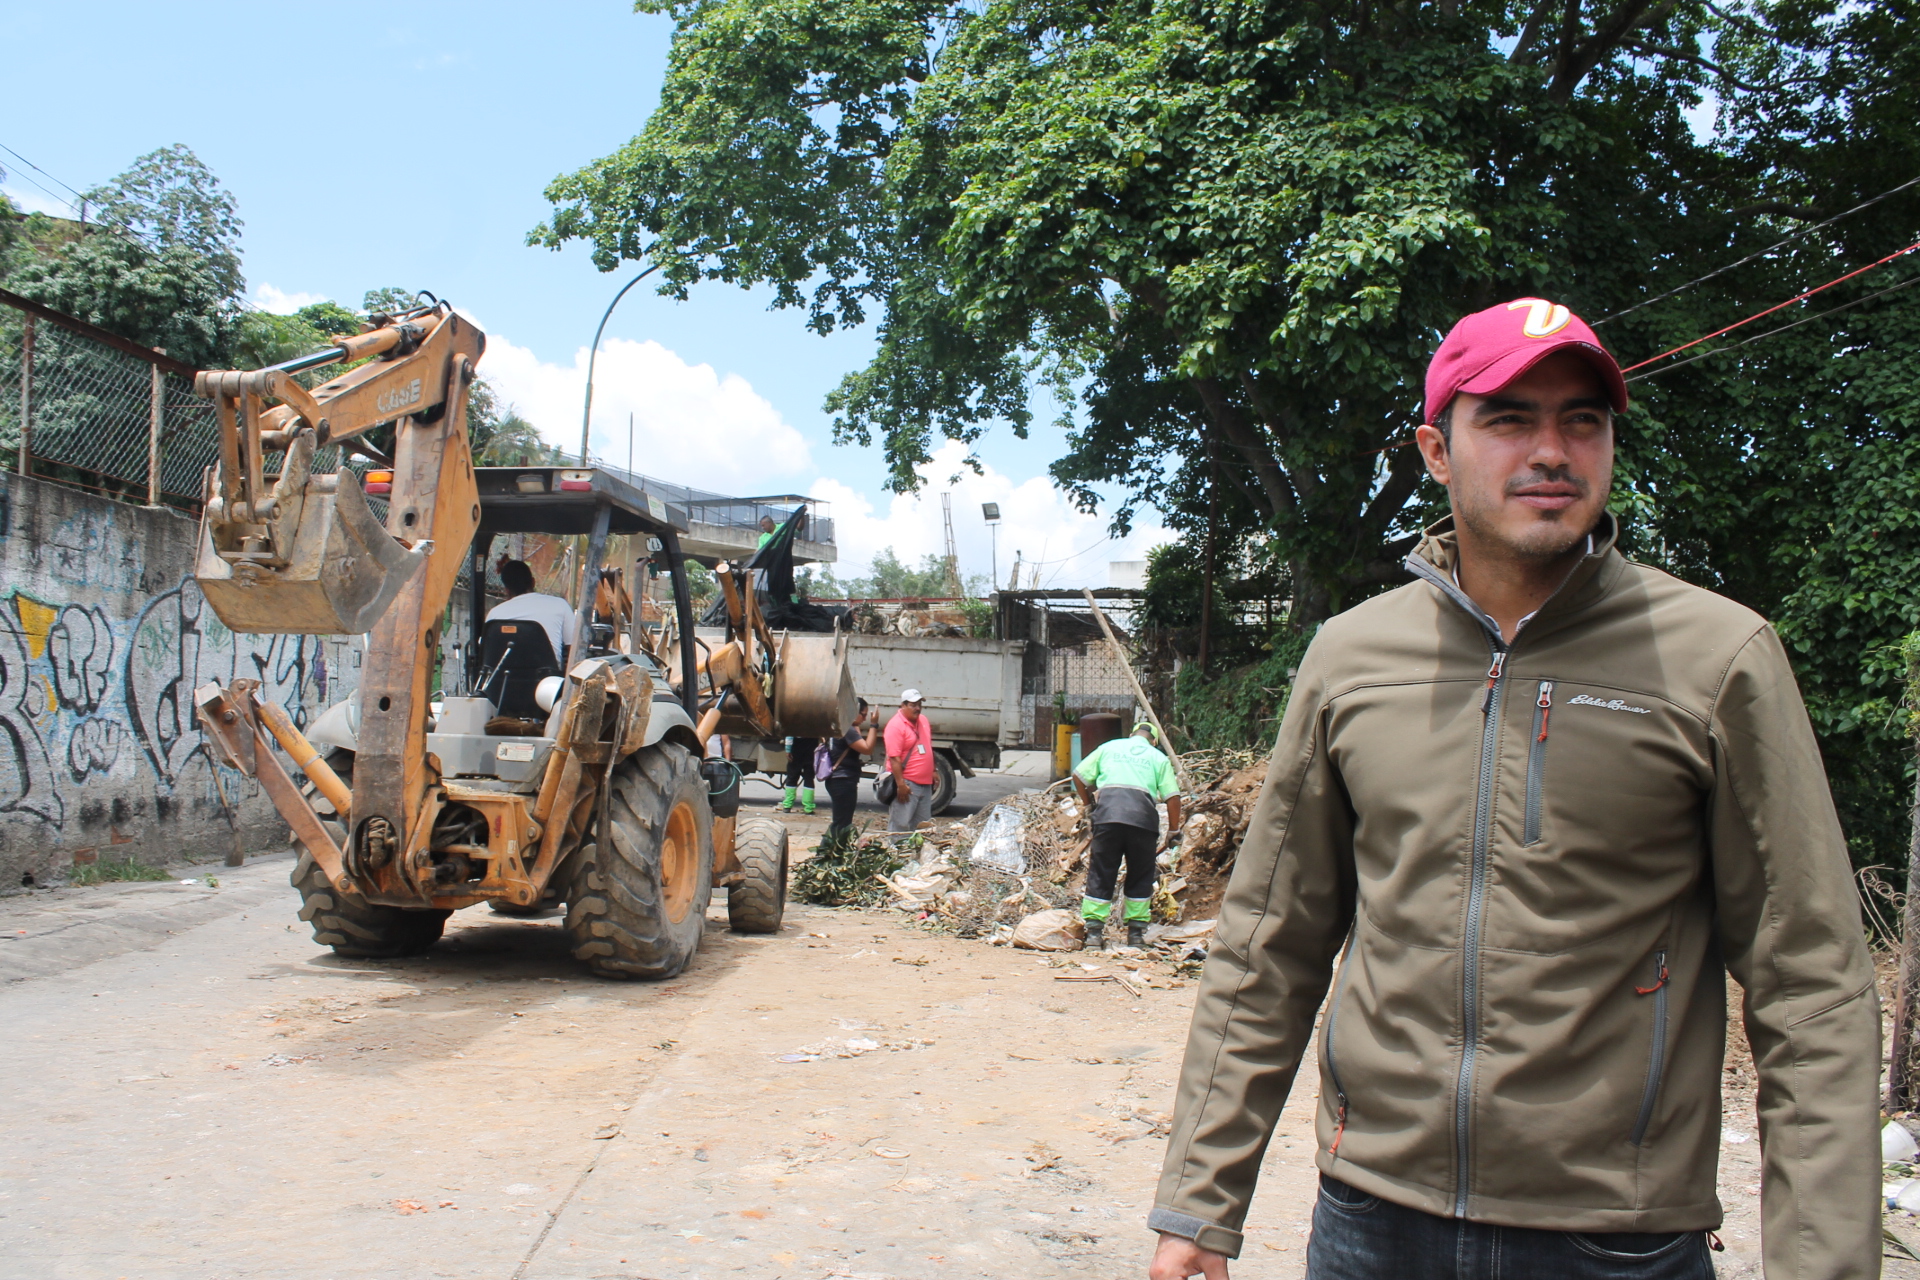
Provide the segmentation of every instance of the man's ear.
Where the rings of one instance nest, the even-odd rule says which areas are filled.
[[[1426,423],[1417,428],[1415,440],[1430,475],[1443,487],[1451,485],[1451,461],[1446,437],[1435,427]]]

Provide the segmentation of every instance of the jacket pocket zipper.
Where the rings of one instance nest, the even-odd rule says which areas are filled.
[[[1324,1021],[1322,1034],[1327,1073],[1337,1099],[1336,1131],[1328,1151],[1329,1157],[1336,1156],[1343,1137],[1348,1115],[1349,1103],[1339,1076],[1335,1055],[1334,1036],[1338,1015],[1344,995],[1357,936],[1357,923],[1341,961],[1339,977]]]
[[[1631,1145],[1641,1146],[1649,1125],[1663,1075],[1667,1033],[1667,995],[1669,980],[1666,950],[1655,954],[1656,982],[1652,987],[1635,987],[1636,994],[1654,996],[1653,1025],[1647,1079],[1639,1112],[1631,1137]]]
[[[1532,741],[1529,748],[1526,787],[1524,831],[1524,845],[1539,843],[1545,756],[1554,681],[1544,680],[1539,683],[1536,699]]]

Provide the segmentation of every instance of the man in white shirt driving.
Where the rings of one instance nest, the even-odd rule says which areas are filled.
[[[573,642],[576,622],[575,612],[565,599],[558,596],[536,592],[532,569],[523,561],[502,558],[496,568],[508,598],[488,612],[487,620],[523,620],[540,622],[551,641],[556,659],[564,669],[568,658],[568,646]]]

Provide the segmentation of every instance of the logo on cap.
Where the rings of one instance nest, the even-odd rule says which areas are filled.
[[[1549,337],[1567,326],[1572,317],[1566,306],[1535,298],[1518,300],[1507,305],[1508,311],[1527,307],[1529,313],[1521,331],[1526,336],[1536,338]]]

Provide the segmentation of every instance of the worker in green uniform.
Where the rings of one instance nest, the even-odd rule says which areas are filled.
[[[1105,926],[1111,916],[1114,892],[1124,862],[1123,915],[1128,927],[1127,946],[1143,946],[1156,879],[1156,858],[1166,842],[1160,840],[1156,801],[1165,801],[1169,836],[1180,828],[1182,812],[1178,783],[1169,758],[1157,744],[1158,732],[1150,722],[1138,723],[1131,736],[1106,742],[1084,758],[1074,773],[1074,784],[1082,804],[1091,806],[1090,862],[1082,906],[1087,949],[1105,950]]]

